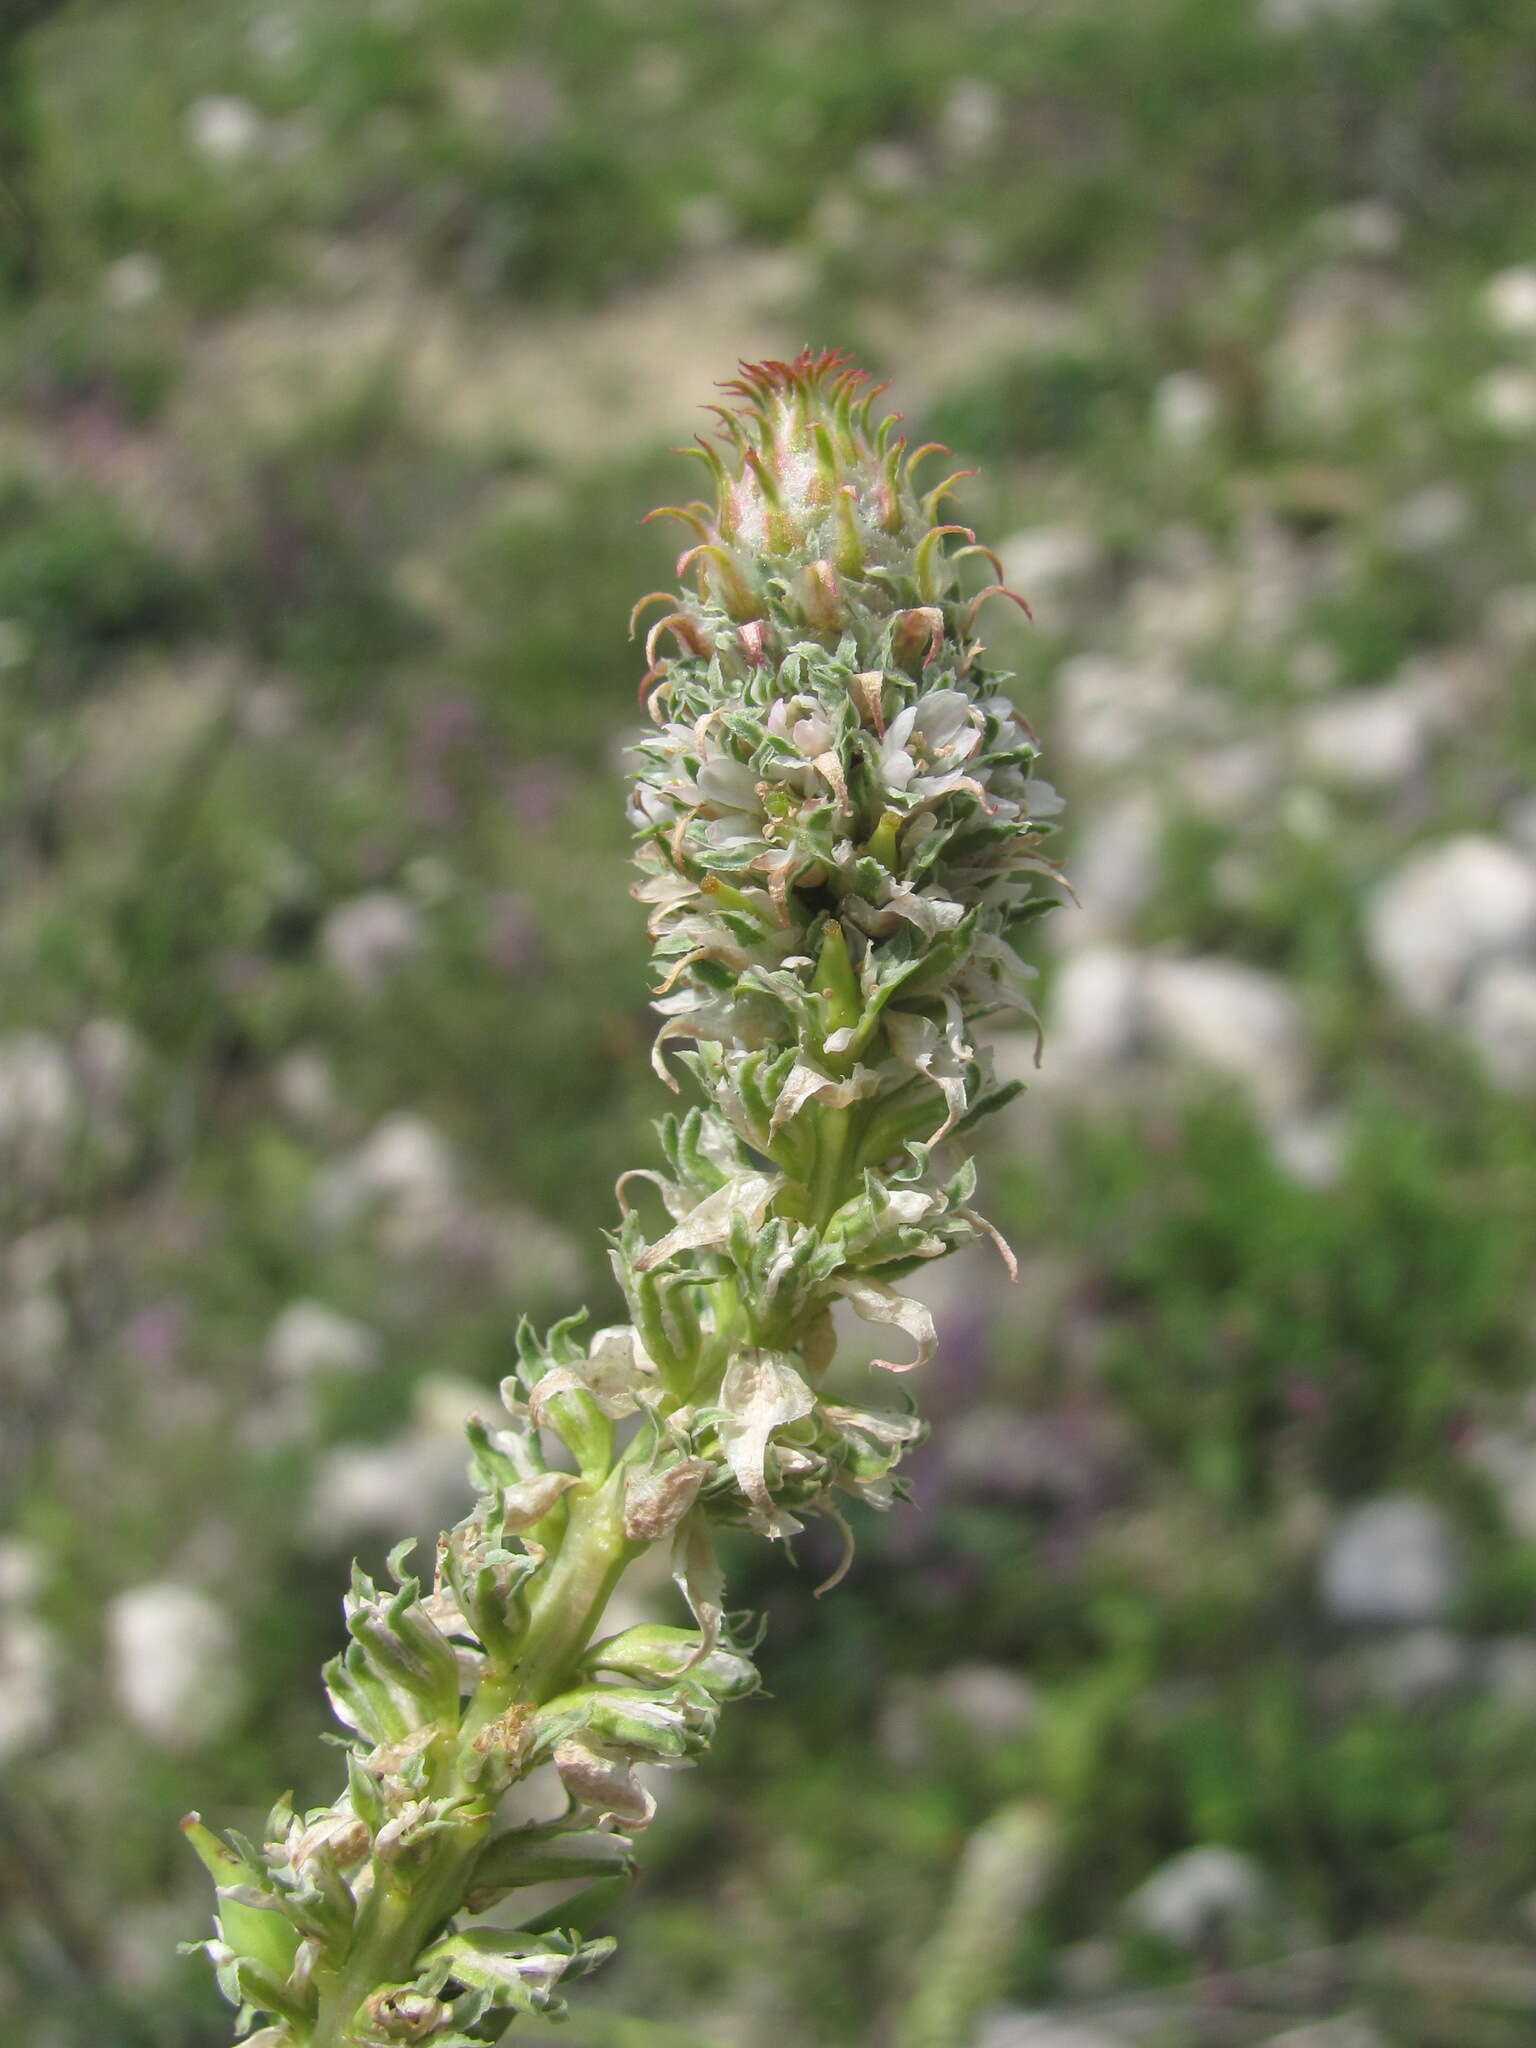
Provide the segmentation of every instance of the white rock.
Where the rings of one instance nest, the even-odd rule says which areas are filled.
[[[1481,296],[1481,310],[1489,325],[1500,332],[1522,336],[1536,336],[1536,262],[1511,267],[1498,273],[1488,281]]]
[[[1075,832],[1067,869],[1078,900],[1053,921],[1055,943],[1065,949],[1121,935],[1151,898],[1158,885],[1164,815],[1149,791],[1138,790],[1094,804]]]
[[[103,1934],[114,1990],[132,1994],[152,2009],[174,2005],[180,1965],[178,1947],[186,1926],[186,1912],[179,1899],[155,1895],[135,1905],[118,1901]],[[242,2048],[261,2048],[261,2035],[247,2035]],[[270,2035],[266,2048],[274,2048]]]
[[[463,1458],[465,1425],[472,1417],[501,1414],[496,1394],[476,1382],[442,1373],[428,1373],[417,1384],[413,1393],[413,1412],[417,1428],[447,1443]]]
[[[414,1533],[428,1545],[440,1529],[459,1519],[469,1502],[464,1424],[473,1413],[489,1417],[499,1409],[495,1397],[480,1386],[441,1375],[430,1375],[415,1389],[413,1421],[392,1440],[382,1444],[348,1444],[337,1447],[322,1459],[311,1490],[306,1526],[312,1542],[330,1547]]]
[[[1446,1012],[1462,994],[1474,969],[1493,959],[1520,955],[1536,942],[1536,862],[1491,836],[1463,835],[1419,848],[1370,895],[1365,908],[1365,945],[1374,965],[1404,1007],[1417,1015],[1430,1016]]]
[[[1388,2048],[1385,2039],[1372,2025],[1356,2017],[1348,2015],[1286,2029],[1281,2033],[1267,2038],[1263,2048]]]
[[[1200,815],[1219,822],[1237,825],[1246,821],[1268,793],[1276,778],[1277,764],[1272,749],[1262,741],[1249,741],[1209,748],[1189,749],[1172,768],[1172,783],[1188,806]]]
[[[22,665],[29,659],[33,645],[33,635],[18,620],[0,617],[0,674]]]
[[[427,1120],[404,1112],[387,1118],[355,1152],[335,1164],[319,1179],[314,1200],[317,1219],[327,1226],[344,1225],[375,1209],[409,1224],[414,1220],[424,1228],[449,1214],[454,1206],[456,1175],[451,1151],[440,1133]]]
[[[273,1323],[266,1340],[266,1365],[279,1379],[301,1382],[329,1374],[365,1371],[377,1363],[379,1349],[377,1337],[368,1328],[313,1300],[298,1300],[286,1307]]]
[[[10,1280],[17,1293],[42,1292],[73,1275],[82,1274],[93,1262],[93,1241],[91,1232],[78,1218],[63,1216],[11,1239],[6,1258]]]
[[[213,1740],[227,1728],[243,1706],[245,1688],[236,1660],[234,1628],[222,1607],[199,1589],[171,1581],[154,1581],[126,1591],[110,1602],[105,1616],[114,1690],[130,1722],[153,1744],[172,1752],[190,1749]]]
[[[77,1089],[67,1056],[56,1041],[40,1033],[21,1033],[0,1043],[0,1146],[50,1156],[68,1139],[78,1112]]]
[[[854,160],[855,177],[875,190],[886,193],[905,193],[913,190],[922,180],[922,159],[914,148],[904,142],[887,141],[868,144],[858,152]]]
[[[1502,1704],[1526,1715],[1536,1713],[1536,1642],[1523,1636],[1494,1639],[1485,1646],[1484,1679],[1490,1693]]]
[[[331,910],[320,931],[320,950],[328,965],[353,988],[366,992],[377,989],[395,969],[419,951],[423,935],[421,916],[412,903],[391,891],[373,890]]]
[[[1513,1430],[1480,1428],[1472,1437],[1466,1451],[1468,1462],[1485,1477],[1496,1494],[1510,1531],[1523,1542],[1536,1542],[1536,1445],[1529,1436]]]
[[[1201,1947],[1212,1933],[1229,1933],[1253,1924],[1267,1910],[1269,1891],[1264,1875],[1253,1859],[1228,1848],[1208,1844],[1185,1851],[1161,1867],[1126,1901],[1126,1914],[1133,1924],[1173,1946],[1190,1949]]]
[[[1304,766],[1330,781],[1362,790],[1386,788],[1406,781],[1424,766],[1431,738],[1443,716],[1444,693],[1429,686],[1425,679],[1351,691],[1306,713],[1298,725],[1299,749]]]
[[[1259,15],[1264,25],[1279,32],[1295,32],[1305,30],[1317,22],[1333,20],[1351,21],[1364,20],[1381,11],[1386,0],[1261,0]]]
[[[1494,1081],[1501,1087],[1520,1094],[1536,1094],[1536,965],[1518,959],[1493,962],[1477,973],[1468,991],[1464,1027],[1468,1038],[1481,1057]]]
[[[1150,739],[1167,738],[1168,713],[1177,713],[1186,692],[1167,666],[1172,660],[1192,657],[1230,624],[1234,601],[1234,581],[1228,569],[1210,556],[1191,551],[1191,557],[1135,576],[1123,602],[1135,647],[1146,652],[1149,667],[1158,678],[1158,701],[1142,721]],[[1121,687],[1125,696],[1132,696],[1129,675]],[[1117,758],[1126,758],[1144,743],[1140,741]],[[1090,656],[1079,659],[1100,660],[1104,657]],[[1130,675],[1144,673],[1132,668]]]
[[[1067,956],[1052,982],[1046,1022],[1050,1064],[1075,1071],[1100,1069],[1127,1059],[1137,1048],[1145,1024],[1144,956],[1126,948],[1105,945],[1085,947]]]
[[[1311,1082],[1309,1051],[1297,1001],[1283,980],[1244,963],[1215,956],[1148,959],[1144,984],[1151,1035],[1176,1056],[1186,1057],[1239,1085],[1262,1113],[1277,1116],[1294,1109],[1306,1096]]]
[[[1521,652],[1536,643],[1536,583],[1526,583],[1507,587],[1494,594],[1488,603],[1487,616],[1488,631],[1493,638],[1512,651]],[[1532,799],[1532,808],[1536,811],[1536,799]]]
[[[480,1220],[484,1228],[486,1251],[498,1285],[511,1297],[523,1299],[570,1293],[580,1289],[586,1268],[584,1250],[576,1238],[533,1210],[519,1207],[483,1213]]]
[[[680,240],[689,248],[704,251],[716,251],[727,246],[738,235],[740,223],[728,203],[718,193],[704,192],[691,195],[680,202],[675,210],[674,219]]]
[[[1465,493],[1447,482],[1436,482],[1412,493],[1391,509],[1387,524],[1390,537],[1398,549],[1412,555],[1430,554],[1442,549],[1466,533],[1471,523],[1472,507]]]
[[[334,1114],[337,1107],[337,1096],[332,1069],[324,1054],[312,1048],[301,1048],[285,1056],[272,1073],[274,1093],[281,1110],[297,1123],[311,1126],[324,1125]]]
[[[983,1493],[1017,1501],[1045,1501],[1064,1506],[1079,1506],[1099,1500],[1122,1455],[1107,1426],[1083,1426],[979,1402],[956,1416],[945,1437],[945,1467],[959,1491]]]
[[[1033,2013],[1003,2008],[984,2016],[979,2033],[975,2037],[974,2048],[1124,2048],[1125,2037],[1110,2035],[1095,2024],[1084,2023],[1046,2013]]]
[[[1271,1122],[1268,1133],[1273,1158],[1280,1169],[1300,1186],[1323,1190],[1339,1185],[1348,1154],[1351,1127],[1347,1120],[1334,1111],[1283,1115]]]
[[[53,1726],[55,1705],[55,1652],[52,1637],[44,1625],[27,1613],[13,1612],[0,1615],[0,1764],[35,1748],[47,1738]]]
[[[24,1380],[35,1384],[47,1369],[57,1365],[68,1348],[70,1334],[68,1316],[56,1295],[41,1291],[21,1295],[0,1312],[0,1349],[10,1367]]]
[[[163,288],[163,269],[158,259],[147,252],[131,252],[120,257],[107,266],[102,279],[103,294],[110,306],[119,311],[135,311],[160,298]]]
[[[40,1545],[20,1537],[0,1537],[0,1606],[26,1605],[34,1599],[45,1582],[45,1553]]]
[[[1473,385],[1471,395],[1474,410],[1487,426],[1510,438],[1522,438],[1536,431],[1536,378],[1522,370],[1506,367],[1489,371]]]
[[[997,551],[1003,566],[1003,583],[1029,600],[1056,597],[1094,573],[1101,555],[1096,538],[1088,529],[1065,524],[1018,530],[1006,538]]]
[[[371,1195],[392,1200],[438,1199],[452,1194],[456,1177],[451,1151],[440,1133],[423,1118],[399,1113],[380,1124],[355,1157],[365,1191]]]
[[[130,1025],[118,1018],[100,1017],[88,1021],[81,1029],[75,1044],[76,1065],[85,1090],[94,1105],[110,1109],[120,1107],[145,1068],[144,1045]]]
[[[1072,657],[1057,673],[1054,730],[1057,744],[1071,760],[1086,767],[1108,769],[1129,765],[1176,730],[1184,694],[1177,678],[1165,668],[1122,662],[1101,654],[1087,653]]]
[[[1401,295],[1378,273],[1345,261],[1311,270],[1299,280],[1266,352],[1264,365],[1270,403],[1276,417],[1314,435],[1340,431],[1370,393],[1364,378],[1368,342],[1394,319]]]
[[[1516,799],[1505,814],[1504,823],[1510,838],[1523,852],[1536,856],[1536,792]]]
[[[1402,215],[1380,198],[1367,198],[1327,210],[1319,217],[1316,224],[1321,240],[1340,254],[1380,257],[1391,254],[1400,244],[1403,230]]]
[[[1287,674],[1298,689],[1317,695],[1333,690],[1339,682],[1341,667],[1338,652],[1325,641],[1305,640],[1295,647],[1287,664]]]
[[[1155,388],[1152,405],[1152,424],[1155,435],[1166,446],[1181,450],[1199,447],[1205,443],[1219,422],[1221,409],[1219,393],[1210,380],[1193,372],[1181,371],[1166,375]]]
[[[439,1438],[412,1432],[389,1444],[340,1446],[325,1455],[315,1475],[306,1523],[311,1538],[318,1543],[344,1547],[366,1537],[384,1538],[402,1534],[403,1518],[415,1522],[417,1535],[440,1528],[463,1512],[467,1494],[464,1450],[447,1445]]]
[[[986,150],[1002,134],[1005,112],[1004,98],[996,84],[986,78],[962,77],[953,83],[939,112],[937,134],[941,146],[950,157],[963,161],[969,161]]]
[[[1472,1656],[1466,1641],[1442,1627],[1411,1628],[1390,1639],[1365,1644],[1360,1668],[1372,1693],[1389,1704],[1407,1710],[1466,1685],[1472,1674]]]
[[[1304,840],[1318,845],[1336,834],[1338,827],[1338,810],[1336,804],[1318,788],[1298,783],[1286,791],[1280,802],[1278,815],[1286,830]]]
[[[1455,1599],[1461,1578],[1456,1547],[1446,1516],[1433,1504],[1414,1496],[1388,1496],[1364,1503],[1342,1516],[1326,1548],[1320,1571],[1320,1595],[1332,1619],[1349,1624],[1423,1625],[1442,1621]]]
[[[1028,1732],[1040,1719],[1040,1702],[1037,1690],[1024,1676],[1003,1667],[975,1661],[952,1666],[933,1683],[931,1698],[941,1711],[960,1721],[972,1736],[986,1743],[1001,1743]]]
[[[232,165],[250,156],[261,140],[263,129],[261,117],[248,102],[234,97],[215,95],[197,99],[188,110],[186,120],[188,138],[194,150],[208,162],[222,166]]]

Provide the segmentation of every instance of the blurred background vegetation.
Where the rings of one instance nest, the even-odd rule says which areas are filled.
[[[886,2043],[979,1827],[1020,1799],[1049,1814],[1058,1844],[1037,1905],[984,1971],[984,2047],[1501,2048],[1536,2027],[1536,1138],[1536,4],[1490,0],[0,0],[0,1835],[0,2033],[38,2048],[217,2048],[228,2017],[175,1943],[205,1930],[204,1884],[174,1829],[184,1808],[249,1821],[283,1788],[330,1797],[317,1664],[336,1645],[345,1561],[461,1511],[460,1417],[493,1398],[516,1316],[617,1310],[599,1233],[659,1107],[619,787],[638,671],[627,609],[670,574],[669,540],[640,513],[683,488],[673,447],[738,356],[839,344],[890,377],[911,427],[982,467],[964,505],[1035,605],[1034,627],[987,615],[1064,791],[1080,908],[1059,914],[1044,964],[1045,1070],[987,1146],[985,1182],[1024,1268],[1011,1291],[975,1252],[932,1279],[946,1344],[920,1395],[936,1426],[909,1509],[861,1531],[853,1578],[817,1605],[823,1550],[739,1556],[736,1597],[767,1615],[770,1700],[736,1709],[706,1770],[669,1781],[620,1953],[586,2008],[650,2014],[649,2042]],[[571,2048],[620,2040],[601,2017],[569,2027]]]

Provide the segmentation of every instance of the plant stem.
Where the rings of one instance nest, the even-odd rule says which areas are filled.
[[[460,1726],[459,1757],[477,1732],[497,1719],[514,1700],[534,1707],[559,1691],[598,1627],[616,1581],[633,1552],[622,1531],[622,1497],[626,1465],[622,1458],[598,1488],[572,1491],[572,1506],[560,1545],[530,1616],[525,1654],[511,1678],[501,1675],[486,1679],[466,1705]],[[435,1839],[424,1862],[406,1881],[383,1881],[362,1905],[356,1935],[344,1968],[322,1993],[319,2011],[304,2048],[350,2048],[360,2007],[372,1992],[408,1976],[417,1955],[462,1903],[472,1866],[495,1820],[495,1798],[484,1805],[464,1808],[462,1820]],[[474,1797],[456,1761],[442,1790]]]
[[[569,1520],[557,1553],[535,1599],[530,1616],[527,1648],[517,1667],[517,1693],[526,1704],[537,1704],[559,1691],[571,1665],[587,1647],[624,1566],[636,1552],[625,1541],[622,1516],[623,1488],[629,1461],[626,1454],[596,1491],[573,1490]]]

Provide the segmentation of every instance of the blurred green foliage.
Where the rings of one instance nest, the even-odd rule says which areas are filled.
[[[1119,936],[1149,951],[1220,954],[1285,977],[1307,1018],[1320,1092],[1351,1134],[1331,1186],[1297,1181],[1240,1091],[1172,1079],[1022,1106],[991,1148],[992,1207],[1025,1262],[1017,1297],[956,1281],[945,1358],[919,1396],[937,1429],[914,1509],[871,1531],[835,1600],[812,1601],[820,1564],[742,1550],[736,1599],[767,1614],[771,1701],[738,1710],[707,1773],[673,1787],[617,1968],[593,1996],[744,2044],[880,2042],[970,1832],[1008,1800],[1043,1800],[1062,1840],[1046,1903],[1005,1963],[1010,1997],[1042,2005],[1157,1991],[1171,2044],[1270,2038],[1219,1990],[1226,1968],[1331,1944],[1360,1957],[1314,2001],[1369,2009],[1387,2041],[1462,2048],[1516,2041],[1530,2011],[1451,1975],[1424,1996],[1371,1946],[1404,1933],[1526,1953],[1536,1869],[1535,1545],[1471,1451],[1487,1432],[1527,1429],[1536,1184],[1528,1105],[1496,1093],[1453,1036],[1403,1015],[1364,956],[1361,905],[1418,841],[1492,827],[1536,774],[1536,664],[1499,602],[1536,582],[1536,439],[1490,414],[1483,380],[1532,366],[1477,310],[1490,272],[1532,258],[1536,9],[1529,0],[1279,4],[621,0],[75,0],[0,24],[0,1104],[5,1514],[38,1570],[48,1715],[7,1761],[0,1828],[14,1836],[0,1999],[36,2048],[209,2048],[227,2036],[202,1972],[172,1956],[205,1914],[173,1822],[327,1784],[318,1680],[352,1543],[383,1555],[385,1529],[323,1513],[339,1447],[453,1459],[439,1410],[493,1400],[516,1315],[615,1309],[600,1234],[656,1113],[637,909],[628,902],[619,752],[637,714],[628,607],[668,578],[677,539],[640,515],[691,487],[667,452],[728,362],[699,354],[740,292],[740,334],[849,341],[919,394],[913,426],[985,471],[962,502],[986,534],[1086,534],[1082,564],[1046,575],[1030,632],[985,611],[1049,751],[1071,661],[1129,625],[1279,762],[1280,795],[1224,808],[1178,780],[1177,746],[1133,744],[1108,777],[1068,759],[1075,835],[1129,788],[1158,797],[1154,884]],[[1352,1502],[1401,1493],[1439,1504],[1461,1547],[1445,1684],[1393,1679],[1394,1637],[1342,1629],[1317,1594],[1328,1532]],[[167,1745],[132,1725],[112,1693],[111,1602],[161,1578],[213,1588],[235,1617],[244,1704],[216,1737]],[[1481,677],[1427,765],[1385,788],[1321,791],[1287,738],[1321,699],[1453,655]],[[1185,1955],[1133,1928],[1125,1901],[1167,1857],[1206,1842],[1251,1854],[1282,1901],[1274,1919]],[[295,1390],[269,1363],[281,1313],[310,1300],[368,1329],[377,1363]],[[977,1664],[1031,1681],[1035,1704],[1002,1729],[960,1720],[944,1675]],[[1212,414],[1182,441],[1159,422],[1172,377],[1195,375]],[[1403,541],[1404,507],[1450,504],[1439,539]],[[1173,600],[1199,585],[1223,601],[1193,628]]]

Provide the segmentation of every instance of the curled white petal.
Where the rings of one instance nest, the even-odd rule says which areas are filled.
[[[874,1360],[875,1367],[889,1371],[904,1372],[925,1364],[932,1356],[936,1346],[936,1333],[931,1312],[925,1305],[866,1275],[850,1275],[834,1282],[835,1290],[850,1302],[860,1316],[873,1323],[898,1327],[914,1341],[918,1351],[917,1357],[908,1361]]]
[[[682,1251],[709,1248],[725,1243],[738,1216],[754,1229],[761,1223],[783,1177],[776,1175],[748,1173],[738,1175],[698,1203],[673,1230],[641,1253],[634,1262],[637,1272],[648,1272]]]
[[[751,1521],[763,1534],[790,1534],[798,1524],[775,1508],[766,1482],[766,1460],[773,1431],[809,1416],[816,1406],[813,1392],[785,1354],[754,1347],[736,1354],[722,1380],[720,1394],[721,1415],[717,1427],[721,1447],[752,1510]]]

